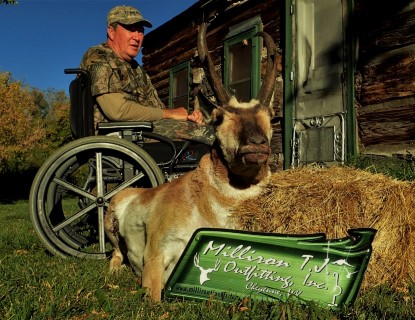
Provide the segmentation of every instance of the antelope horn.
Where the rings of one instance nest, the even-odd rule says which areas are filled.
[[[199,28],[197,46],[199,58],[203,65],[205,70],[207,71],[207,75],[209,82],[212,86],[212,88],[219,102],[222,106],[228,104],[230,97],[223,84],[218,74],[215,69],[215,67],[209,53],[207,46],[206,36],[207,24],[203,23]]]
[[[271,37],[268,33],[264,32],[258,32],[257,35],[262,36],[264,40],[267,51],[267,66],[263,84],[262,84],[257,98],[264,107],[269,107],[275,86],[277,70],[278,65],[277,56],[277,49]]]

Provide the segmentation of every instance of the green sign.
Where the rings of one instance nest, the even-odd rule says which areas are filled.
[[[215,299],[228,302],[245,297],[256,299],[276,299],[285,301],[290,297],[295,297],[301,300],[319,302],[324,306],[335,308],[342,304],[348,304],[353,302],[358,292],[371,255],[371,246],[376,230],[367,228],[349,230],[349,237],[328,240],[324,234],[302,235],[291,235],[256,233],[217,229],[199,229],[193,235],[166,285],[165,294],[167,298],[181,297],[199,300]]]

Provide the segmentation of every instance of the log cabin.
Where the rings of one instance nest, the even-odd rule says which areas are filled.
[[[264,31],[271,35],[277,46],[280,63],[276,81],[273,103],[274,116],[273,120],[272,159],[271,167],[273,171],[315,162],[325,165],[342,163],[359,154],[381,156],[414,155],[415,148],[415,0],[376,1],[378,0],[199,0],[187,9],[146,35],[144,43],[142,62],[161,98],[168,107],[186,106],[190,112],[194,108],[209,109],[209,101],[215,101],[197,57],[196,39],[199,25],[203,22],[209,22],[207,41],[213,60],[227,90],[241,101],[247,101],[256,96],[265,74],[266,52],[257,31]]]

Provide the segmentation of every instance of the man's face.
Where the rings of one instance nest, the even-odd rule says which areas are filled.
[[[120,24],[114,29],[112,26],[108,26],[109,45],[116,53],[119,56],[125,61],[129,62],[137,56],[142,46],[143,41],[144,37],[144,27],[139,23],[131,25],[124,25]]]

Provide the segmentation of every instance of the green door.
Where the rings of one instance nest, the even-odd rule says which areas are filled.
[[[352,59],[350,47],[347,36],[349,11],[352,5],[346,0],[297,0],[288,3],[286,12],[287,30],[285,81],[285,103],[284,107],[285,115],[285,167],[293,167],[313,163],[327,166],[344,162],[347,156],[354,153],[355,138],[354,129]]]

